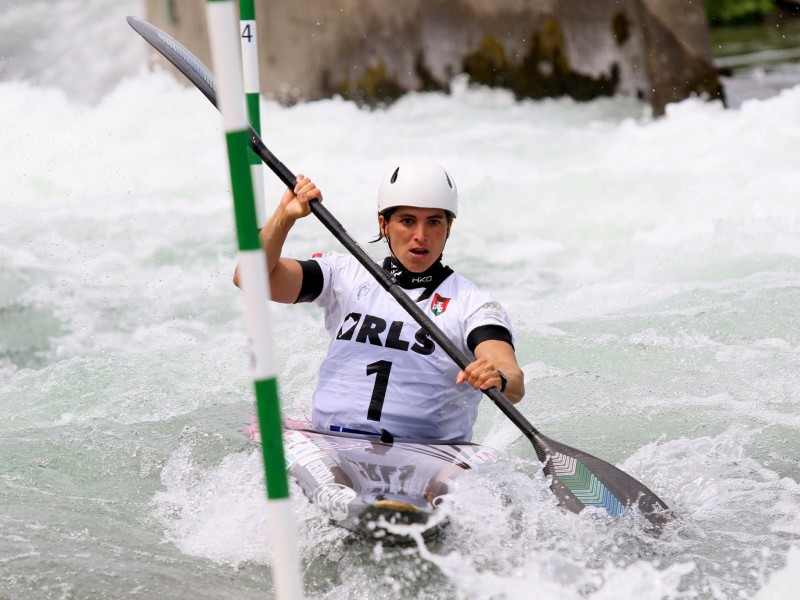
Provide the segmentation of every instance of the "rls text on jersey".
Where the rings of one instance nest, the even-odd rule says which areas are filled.
[[[418,329],[415,334],[413,346],[410,341],[402,339],[404,321],[394,321],[389,325],[386,320],[379,317],[367,314],[362,317],[361,313],[352,312],[346,316],[336,336],[337,340],[352,341],[386,347],[403,351],[412,351],[422,355],[431,355],[435,350],[435,343],[424,330]],[[385,333],[384,340],[381,336]]]

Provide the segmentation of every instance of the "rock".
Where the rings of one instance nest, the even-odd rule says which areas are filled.
[[[256,0],[262,93],[285,103],[323,98],[337,94],[370,105],[390,102],[408,91],[447,90],[453,77],[466,72],[474,83],[510,88],[518,98],[569,96],[581,101],[614,94],[633,95],[650,102],[656,115],[663,114],[666,104],[695,94],[722,99],[723,91],[712,61],[704,5],[696,0],[409,0]],[[211,68],[203,0],[146,0],[147,20],[176,37]]]
[[[724,101],[724,91],[712,59],[709,33],[704,3],[690,0],[681,2],[685,6],[679,9],[673,0],[641,0],[642,10],[641,25],[644,36],[645,59],[652,92],[647,97],[657,115],[663,114],[666,104],[682,100],[693,94]],[[694,10],[689,10],[688,5],[694,6]]]

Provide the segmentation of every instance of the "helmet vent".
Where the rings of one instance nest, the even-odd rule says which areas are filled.
[[[446,172],[445,174],[447,181],[448,184],[451,189],[453,188],[453,185],[450,179],[448,174]]]
[[[390,180],[390,183],[395,183],[397,179],[399,171],[399,165],[394,172]]]

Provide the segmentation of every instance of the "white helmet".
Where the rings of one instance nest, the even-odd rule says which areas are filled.
[[[408,206],[422,208],[433,208],[444,209],[456,217],[458,210],[458,197],[456,185],[453,179],[442,166],[429,161],[417,160],[410,160],[399,163],[392,168],[383,179],[379,187],[378,196],[378,212],[381,213],[387,209],[399,206]]]

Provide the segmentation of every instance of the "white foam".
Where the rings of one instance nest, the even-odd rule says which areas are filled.
[[[786,563],[785,567],[772,573],[769,577],[768,581],[764,587],[754,596],[754,600],[794,600],[797,595],[797,591],[800,587],[800,548],[793,546],[789,551],[786,557]]]
[[[796,161],[800,87],[731,112],[693,100],[671,108],[666,119],[654,120],[640,104],[628,100],[513,102],[507,93],[458,84],[455,95],[415,94],[384,111],[363,111],[339,99],[286,108],[263,102],[267,145],[292,169],[311,174],[324,190],[326,205],[361,243],[375,235],[375,186],[392,159],[423,155],[446,164],[458,182],[463,204],[445,260],[509,303],[529,395],[518,408],[548,435],[611,460],[658,492],[682,517],[661,539],[651,539],[636,523],[602,524],[558,510],[545,483],[520,466],[465,482],[452,536],[437,548],[363,555],[342,545],[343,533],[327,525],[301,497],[297,503],[306,564],[336,560],[342,574],[335,584],[314,581],[322,595],[368,598],[376,586],[388,596],[415,593],[430,570],[445,573],[434,584],[463,597],[610,597],[615,590],[645,598],[690,595],[733,597],[755,593],[781,561],[800,532],[796,461],[800,383],[796,369],[800,340],[797,312],[800,217]],[[239,295],[230,282],[236,254],[222,136],[217,113],[201,95],[164,74],[135,71],[91,105],[41,83],[0,81],[4,195],[0,195],[0,271],[11,273],[1,301],[14,327],[33,327],[53,318],[39,349],[24,345],[32,336],[23,328],[13,354],[0,356],[1,429],[12,439],[53,435],[52,429],[115,430],[131,445],[141,442],[134,472],[108,474],[109,498],[121,481],[160,472],[162,488],[150,505],[165,539],[182,553],[235,567],[269,561],[260,458],[255,450],[219,440],[206,444],[205,429],[190,429],[181,439],[180,423],[211,420],[221,429],[252,414]],[[307,417],[318,364],[328,342],[314,306],[279,306],[273,312],[280,341],[281,389],[288,416]],[[488,401],[481,410],[480,432],[487,443],[533,456],[517,430]],[[294,229],[285,250],[297,258],[339,247],[319,224],[308,218]],[[278,200],[282,186],[269,177],[267,199]],[[121,447],[96,450],[108,461]],[[763,544],[774,548],[769,561],[759,554]],[[363,244],[375,257],[384,248]]]

